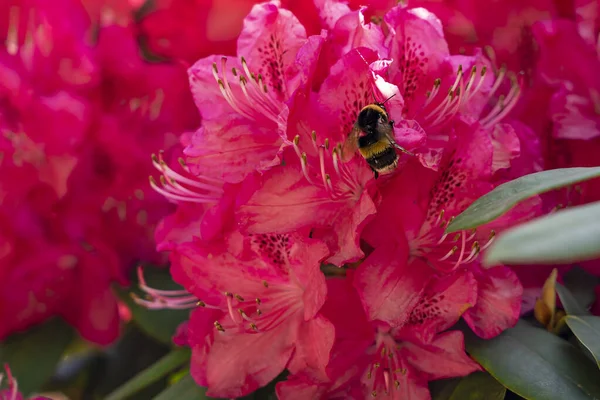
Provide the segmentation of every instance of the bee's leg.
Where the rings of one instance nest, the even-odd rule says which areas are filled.
[[[390,120],[389,122],[392,127],[394,127],[395,121],[394,120]]]
[[[405,149],[396,143],[395,142],[393,143],[394,147],[395,147],[402,152],[412,156],[414,156],[415,155],[411,152]]]
[[[379,176],[379,172],[372,167],[370,167],[374,174],[374,178],[377,179]]]

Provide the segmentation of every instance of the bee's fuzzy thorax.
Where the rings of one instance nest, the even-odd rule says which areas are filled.
[[[361,109],[361,113],[366,110],[370,109],[373,110],[378,113],[383,114],[387,119],[387,115],[388,116],[386,111],[385,108],[377,104],[369,104]]]

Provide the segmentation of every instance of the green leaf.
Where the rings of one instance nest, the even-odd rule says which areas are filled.
[[[189,349],[176,349],[171,352],[118,388],[105,399],[108,400],[118,400],[125,399],[151,384],[159,380],[191,359],[191,354]]]
[[[580,316],[570,315],[565,318],[567,324],[573,333],[587,350],[588,349],[594,358],[599,368],[600,366],[600,317],[592,316]]]
[[[19,390],[26,396],[36,392],[51,378],[60,359],[74,337],[74,331],[68,324],[58,318],[54,318],[43,324],[30,329],[26,333],[13,335],[0,344],[0,364],[8,363],[15,378],[18,382]]]
[[[181,379],[155,397],[154,400],[201,400],[210,399],[205,394],[206,389],[197,385],[190,375],[186,375]]]
[[[479,363],[497,380],[508,389],[528,400],[568,400],[600,399],[600,372],[593,363],[575,347],[564,340],[542,329],[534,327],[526,322],[520,320],[516,326],[489,340],[479,338],[469,331],[465,330],[465,342],[468,353]]]
[[[448,400],[500,400],[504,399],[506,392],[506,388],[492,377],[490,374],[482,372],[476,372],[460,380]]]
[[[442,381],[435,382],[430,384],[430,389],[432,396],[432,400],[503,400],[506,393],[506,388],[486,372],[476,372],[460,379],[449,379]]]
[[[475,228],[491,221],[504,214],[520,202],[535,195],[594,178],[600,177],[600,166],[591,168],[569,168],[549,170],[527,175],[501,185],[472,203],[464,212],[459,215],[448,225],[446,232],[448,233]]]
[[[590,313],[583,307],[582,307],[574,296],[567,288],[557,282],[555,286],[558,295],[565,310],[567,314],[572,315],[587,315]]]
[[[600,278],[589,273],[580,267],[576,266],[567,272],[563,277],[564,285],[585,309],[589,309],[596,299],[595,288],[596,286],[600,285]]]
[[[135,303],[131,297],[131,292],[142,298],[144,294],[137,286],[137,281],[132,287],[132,291],[116,288],[120,298],[127,304],[132,313],[132,318],[142,331],[159,341],[168,345],[172,345],[172,337],[180,324],[188,319],[190,310],[174,310],[170,309],[160,310],[150,310]],[[153,267],[144,268],[144,276],[148,285],[154,288],[166,290],[178,290],[182,288],[172,281],[168,269],[161,269]]]
[[[484,256],[484,266],[494,266],[500,264],[562,264],[593,259],[600,256],[600,205],[600,201],[590,204],[560,211],[528,222],[507,230],[498,237]]]

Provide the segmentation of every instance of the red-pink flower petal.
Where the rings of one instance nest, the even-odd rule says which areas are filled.
[[[476,304],[477,296],[477,282],[471,273],[463,270],[447,276],[430,281],[422,294],[422,298],[412,311],[408,323],[398,335],[405,335],[412,336],[425,343],[430,342],[436,334],[449,328],[455,324],[465,312]],[[424,266],[414,265],[413,268]]]
[[[394,326],[398,326],[406,322],[413,307],[418,304],[427,283],[432,278],[432,272],[426,264],[416,260],[410,263],[408,261],[408,250],[406,242],[393,246],[389,245],[379,247],[364,260],[358,269],[354,284],[361,297],[362,303],[369,319],[382,321]]]
[[[463,335],[460,331],[452,331],[440,334],[429,344],[414,344],[406,342],[402,344],[402,348],[400,351],[410,364],[429,380],[444,379],[444,378],[464,376],[482,369],[479,365],[466,355],[464,347]]]
[[[242,31],[237,41],[237,54],[248,59],[248,66],[254,73],[262,75],[270,90],[274,92],[281,102],[289,99],[297,87],[290,86],[288,72],[296,60],[296,55],[307,39],[306,31],[301,23],[290,11],[280,8],[278,0],[255,5],[245,19]]]
[[[296,345],[296,350],[287,368],[293,373],[300,371],[311,370],[311,375],[319,377],[326,380],[327,376],[325,369],[330,360],[330,354],[335,338],[335,327],[329,320],[321,316],[317,316],[311,320],[301,325],[299,329]]]
[[[478,283],[478,293],[477,302],[474,307],[466,311],[463,317],[477,335],[486,339],[494,337],[506,329],[513,327],[519,318],[521,307],[521,297],[523,293],[523,288],[516,274],[507,267],[501,266],[486,270],[478,268],[473,270]]]
[[[272,381],[286,366],[294,350],[294,342],[288,339],[298,327],[300,321],[297,317],[296,320],[267,332],[259,334],[246,333],[235,335],[222,335],[216,338],[209,351],[206,364],[207,395],[215,397],[240,397],[250,393]]]

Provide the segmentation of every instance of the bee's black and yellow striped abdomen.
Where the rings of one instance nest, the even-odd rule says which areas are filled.
[[[358,137],[358,147],[359,151],[376,174],[383,174],[392,172],[396,167],[398,163],[398,156],[389,138],[393,131],[392,125],[389,120],[387,113],[383,106],[378,104],[371,104],[364,107],[360,112],[355,125],[364,133]]]

